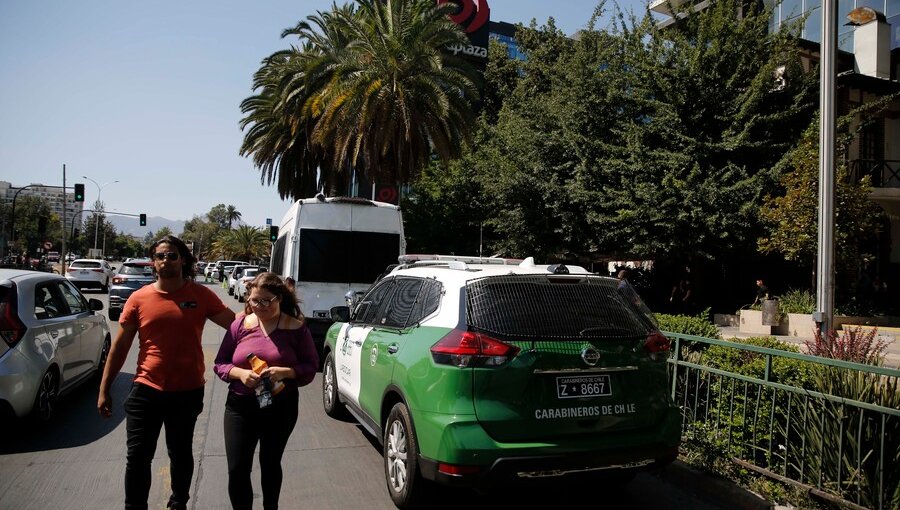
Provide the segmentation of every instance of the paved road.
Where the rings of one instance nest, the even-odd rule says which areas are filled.
[[[137,353],[136,341],[120,376],[114,383],[114,416],[108,420],[99,419],[95,410],[96,382],[84,385],[61,401],[58,416],[52,423],[36,429],[20,423],[1,424],[0,443],[0,509],[35,510],[72,508],[105,509],[122,508],[125,458],[125,418],[121,404],[130,386]],[[321,408],[321,376],[301,391],[300,419],[287,447],[283,462],[285,475],[280,507],[287,510],[303,508],[376,510],[393,508],[382,475],[382,458],[377,442],[356,425],[327,418]],[[655,475],[642,474],[626,487],[608,487],[592,483],[544,483],[518,487],[488,497],[463,491],[443,491],[435,508],[482,507],[515,504],[523,508],[573,504],[586,497],[593,507],[660,509],[688,508],[702,510],[720,508],[692,497],[685,487],[677,487]],[[194,446],[196,465],[192,491],[192,509],[229,509],[222,419],[227,386],[209,373],[203,411],[197,423]],[[150,509],[163,509],[168,497],[168,462],[162,436],[154,459]],[[203,335],[203,346],[209,370],[224,330],[208,322]],[[235,311],[241,306],[218,286],[217,291]],[[106,295],[88,290],[87,295],[106,301]],[[254,472],[254,488],[259,489],[258,466]],[[261,508],[261,495],[257,494],[257,507]],[[113,335],[119,326],[112,324]]]

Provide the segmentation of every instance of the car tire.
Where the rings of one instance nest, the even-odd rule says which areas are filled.
[[[52,419],[59,394],[59,379],[57,373],[52,368],[47,370],[42,377],[38,387],[33,406],[31,416],[38,423],[46,423]]]
[[[121,310],[117,308],[109,308],[108,311],[108,318],[112,321],[118,321],[120,317],[121,313]]]
[[[337,380],[333,354],[329,352],[326,358],[322,369],[323,373],[322,383],[323,393],[323,408],[326,414],[330,417],[338,419],[343,419],[347,417],[347,411],[345,406],[340,400],[337,385]]]
[[[96,374],[97,380],[101,379],[107,362],[109,353],[111,346],[111,338],[107,335],[104,340],[99,357],[98,362],[98,368]]]
[[[396,507],[402,509],[418,508],[424,501],[429,490],[429,481],[421,477],[418,467],[418,443],[407,406],[401,402],[394,405],[385,424],[383,435],[383,450],[385,477],[389,494]]]

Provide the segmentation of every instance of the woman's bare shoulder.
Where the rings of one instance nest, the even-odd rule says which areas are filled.
[[[293,330],[299,329],[306,323],[302,320],[288,315],[287,314],[283,324],[283,328]]]

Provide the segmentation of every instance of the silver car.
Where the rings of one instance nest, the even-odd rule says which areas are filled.
[[[107,291],[114,272],[112,268],[107,261],[100,259],[77,259],[72,261],[66,272],[66,278],[79,288],[94,287],[99,287],[103,293]]]
[[[13,416],[22,417],[31,414],[40,421],[49,420],[53,414],[57,398],[71,390],[94,374],[101,374],[108,355],[111,339],[106,317],[95,312],[103,309],[103,303],[96,299],[86,299],[73,284],[60,275],[35,271],[0,269],[0,348],[0,411],[10,412]]]
[[[109,291],[109,303],[108,316],[110,320],[118,320],[128,298],[133,292],[146,285],[155,281],[156,277],[151,259],[131,259],[121,265],[113,278]]]

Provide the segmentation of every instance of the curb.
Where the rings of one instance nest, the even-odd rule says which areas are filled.
[[[740,510],[772,510],[776,508],[775,504],[740,486],[731,481],[712,474],[704,473],[679,460],[677,460],[658,473],[659,477],[670,484],[680,487],[698,497],[713,504],[726,508]]]

